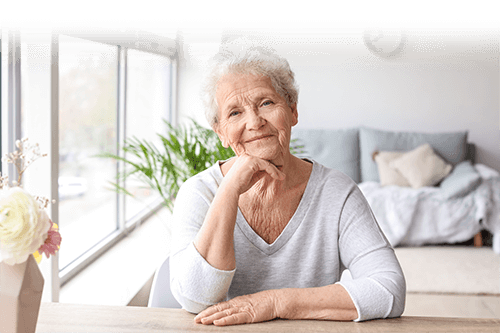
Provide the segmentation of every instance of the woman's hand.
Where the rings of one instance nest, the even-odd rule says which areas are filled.
[[[224,178],[227,185],[234,188],[238,195],[245,193],[249,189],[260,179],[266,175],[268,175],[277,180],[282,180],[285,178],[285,174],[274,165],[268,161],[252,156],[244,154],[237,157]]]
[[[212,324],[220,326],[268,321],[278,317],[277,312],[277,299],[275,290],[268,290],[253,294],[236,297],[228,301],[219,303],[208,308],[200,313],[194,318],[195,322],[207,325]]]
[[[268,290],[253,294],[236,297],[228,301],[217,304],[199,313],[194,319],[196,323],[209,324],[220,326],[268,321],[277,318],[297,320],[333,320],[350,321],[358,318],[358,312],[348,292],[339,283],[325,286],[312,288],[288,288]]]

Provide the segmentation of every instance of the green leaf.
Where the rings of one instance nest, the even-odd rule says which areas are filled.
[[[134,196],[122,186],[124,180],[133,179],[140,181],[146,187],[155,191],[162,197],[164,206],[172,211],[175,197],[184,181],[210,167],[218,160],[226,160],[236,155],[231,148],[224,148],[217,135],[213,130],[203,127],[190,117],[188,125],[172,126],[168,121],[164,120],[166,127],[165,133],[157,133],[158,145],[153,142],[135,137],[127,138],[121,147],[124,156],[108,153],[100,153],[94,157],[113,159],[124,163],[126,170],[120,173],[117,178],[117,183],[110,182],[113,191],[127,195]],[[297,145],[293,139],[289,148],[292,153],[302,152],[303,146]]]

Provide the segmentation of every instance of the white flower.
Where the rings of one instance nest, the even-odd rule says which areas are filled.
[[[12,188],[0,190],[0,262],[4,262],[10,265],[21,263],[27,260],[28,256],[39,249],[39,247],[43,244],[51,226],[50,220],[44,209],[41,209],[39,205],[32,196],[20,187],[12,187]]]

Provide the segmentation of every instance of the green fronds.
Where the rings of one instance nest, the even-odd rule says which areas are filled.
[[[202,127],[192,119],[189,124],[176,127],[165,121],[167,129],[166,134],[157,134],[160,144],[156,145],[152,142],[134,137],[126,139],[122,148],[125,157],[107,153],[96,155],[103,158],[111,158],[125,163],[125,171],[118,175],[117,183],[110,182],[112,189],[117,192],[132,196],[132,194],[119,184],[123,184],[123,180],[133,177],[160,194],[164,201],[164,205],[172,212],[173,206],[173,201],[182,183],[189,178],[206,169],[219,160],[225,160],[235,156],[233,151],[222,146],[218,137],[212,130]]]
[[[199,125],[195,120],[191,119],[189,124],[175,127],[165,121],[167,131],[163,134],[157,134],[159,144],[133,137],[125,140],[123,147],[124,157],[108,153],[100,154],[96,157],[109,158],[125,163],[125,171],[119,175],[116,183],[110,182],[112,189],[116,192],[134,196],[121,185],[125,179],[134,179],[142,182],[145,186],[158,192],[164,200],[164,205],[172,212],[174,199],[183,182],[200,172],[205,170],[220,160],[226,160],[236,155],[231,148],[224,148],[216,133],[212,130]],[[296,140],[292,140],[290,147],[291,154],[303,153],[303,146],[297,145]]]

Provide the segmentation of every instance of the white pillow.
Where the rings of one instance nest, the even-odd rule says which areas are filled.
[[[385,186],[394,185],[404,187],[408,187],[411,185],[406,178],[396,169],[390,166],[390,163],[404,155],[404,152],[381,151],[383,152],[377,152],[374,158],[377,164],[381,186]]]
[[[435,154],[431,146],[427,143],[420,146],[415,149],[404,154],[390,163],[390,166],[398,170],[408,181],[413,188],[418,188],[426,186],[432,186],[436,184],[449,174],[452,168],[453,167]]]

